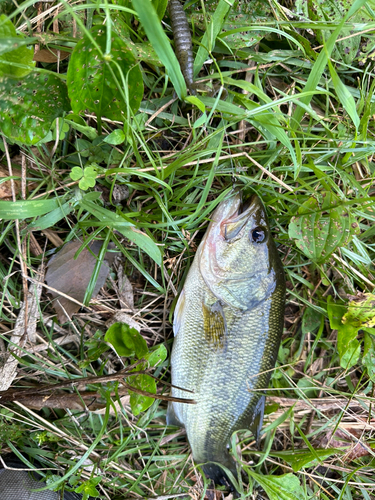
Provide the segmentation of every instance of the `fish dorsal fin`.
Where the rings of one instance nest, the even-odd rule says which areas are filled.
[[[227,326],[224,311],[220,301],[219,300],[210,306],[203,303],[202,305],[203,311],[203,317],[204,333],[207,341],[215,347],[224,347],[226,337],[227,333]]]
[[[177,335],[180,328],[185,307],[185,294],[184,289],[183,289],[178,299],[174,312],[173,324],[173,328],[174,336],[176,336]]]

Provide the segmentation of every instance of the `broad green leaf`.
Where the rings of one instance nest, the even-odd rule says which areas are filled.
[[[71,56],[67,74],[68,93],[71,100],[72,108],[75,113],[80,113],[87,109],[96,113],[98,117],[104,116],[110,119],[123,121],[128,118],[127,107],[125,97],[127,93],[129,106],[134,113],[138,110],[143,96],[143,82],[141,72],[131,51],[120,37],[113,30],[111,34],[111,52],[106,55],[107,41],[107,27],[102,25],[93,27],[90,34],[95,44],[88,35],[78,42]]]
[[[302,320],[302,332],[303,334],[312,333],[318,329],[320,325],[321,321],[321,314],[317,313],[313,308],[307,307],[304,313]]]
[[[187,92],[186,88],[186,84],[181,71],[179,63],[173,51],[169,40],[163,30],[158,16],[152,4],[149,0],[133,0],[133,6],[136,11],[143,26],[150,42],[166,69],[169,77],[179,98],[181,99],[185,97]]]
[[[347,309],[345,305],[341,303],[334,303],[333,298],[330,294],[327,298],[327,310],[328,316],[330,323],[330,327],[333,329],[339,329],[342,325],[342,319]]]
[[[290,473],[278,476],[272,475],[261,475],[247,469],[247,473],[265,490],[270,500],[303,500],[307,499],[306,495],[298,479],[295,475]]]
[[[145,355],[144,354],[144,358],[147,362],[147,366],[153,367],[163,362],[167,357],[167,350],[164,344],[160,344],[157,348],[150,351]]]
[[[343,315],[342,322],[344,324],[350,324],[358,328],[366,327],[370,328],[375,327],[375,295],[370,293],[358,293],[357,297],[349,303],[347,312]]]
[[[73,167],[71,172],[69,174],[72,180],[76,181],[82,178],[83,176],[83,169],[80,167]]]
[[[100,496],[99,492],[96,488],[97,485],[101,482],[102,478],[101,476],[97,476],[97,477],[90,478],[89,480],[85,481],[78,486],[74,491],[77,493],[82,493],[86,494],[88,499],[88,496],[93,497],[95,498]]]
[[[74,181],[79,180],[79,186],[81,190],[86,190],[90,187],[94,187],[96,183],[97,172],[97,168],[94,166],[88,166],[83,169],[80,167],[73,167],[70,176]],[[96,165],[94,162],[92,165]]]
[[[14,26],[10,20],[4,14],[0,16],[0,77],[4,76],[17,78],[22,77],[30,73],[35,65],[33,61],[34,52],[33,48],[26,47],[25,41],[23,35],[18,35]],[[22,68],[12,65],[11,63],[21,64],[30,67],[28,68]],[[29,42],[36,39],[29,39]],[[5,44],[1,44],[4,40]]]
[[[56,198],[54,199],[17,201],[13,202],[0,200],[0,219],[8,220],[23,219],[43,215],[60,207],[61,200]]]
[[[193,127],[194,129],[198,128],[204,125],[206,122],[208,118],[206,113],[204,113],[194,122]]]
[[[302,378],[298,380],[297,385],[299,389],[300,387],[300,392],[304,394],[306,398],[313,398],[317,396],[317,391],[315,387],[314,389],[314,385],[313,382],[306,378]]]
[[[357,339],[357,334],[360,327],[355,320],[353,325],[348,316],[344,323],[344,318],[346,315],[347,310],[346,306],[333,302],[332,296],[328,296],[327,301],[327,310],[331,328],[333,329],[337,329],[337,350],[340,357],[340,364],[343,368],[347,369],[355,365],[358,361],[360,353],[360,345]]]
[[[355,365],[358,361],[360,354],[360,344],[358,340],[357,341],[358,328],[355,327],[349,324],[342,324],[338,330],[337,339],[337,350],[340,357],[340,364],[343,368],[348,369]]]
[[[368,375],[374,382],[375,378],[375,357],[374,338],[369,334],[365,331],[364,338],[364,350],[362,360],[362,364],[366,367]]]
[[[143,358],[148,351],[148,348],[146,342],[140,333],[134,328],[130,328],[126,323],[114,323],[107,331],[105,335],[104,340],[112,345],[116,351],[121,356],[128,357],[135,356],[139,359]]]
[[[38,39],[33,37],[25,38],[19,35],[17,36],[12,36],[10,35],[5,37],[2,33],[3,26],[0,26],[0,55],[5,53],[14,51],[20,47],[30,45]],[[0,23],[1,21],[1,15],[0,17]],[[30,70],[33,68],[31,66]],[[0,61],[2,60],[0,57]]]
[[[330,61],[328,61],[328,64],[332,79],[333,84],[338,98],[344,108],[352,120],[357,131],[360,123],[360,119],[357,112],[356,105],[353,97],[347,88],[341,80],[338,75],[336,71]]]
[[[20,80],[9,78],[0,79],[0,130],[7,137],[12,140],[23,144],[32,145],[38,142],[46,136],[54,120],[70,110],[70,106],[65,83],[55,75],[32,72]]]
[[[115,129],[117,130],[112,131],[109,135],[104,138],[104,142],[105,142],[112,145],[118,145],[124,142],[125,138],[125,135],[123,131],[119,129]]]
[[[340,205],[340,201],[337,196],[330,192],[322,192],[313,197],[309,198],[298,210],[300,215],[293,217],[289,225],[289,237],[295,240],[296,244],[303,252],[306,256],[316,262],[325,262],[337,247],[347,245],[354,234],[358,234],[359,226],[355,219],[348,208]]]
[[[330,448],[326,449],[318,449],[314,450],[314,453],[307,449],[300,450],[296,449],[292,451],[271,452],[270,455],[274,457],[280,458],[290,465],[295,473],[300,470],[305,467],[312,467],[318,465],[320,462],[317,457],[322,461],[326,459],[332,455],[336,455],[339,451],[335,448]]]
[[[153,367],[159,364],[165,360],[167,356],[167,351],[164,345],[162,344],[142,356],[146,361],[141,363],[134,369],[135,372],[144,370],[149,367]],[[140,374],[128,378],[128,381],[131,386],[150,393],[156,393],[156,384],[153,378],[145,374]],[[136,415],[150,407],[154,400],[153,398],[135,393],[129,390],[132,412]]]
[[[131,386],[140,390],[148,392],[156,395],[156,384],[155,380],[146,374],[139,374],[128,378],[128,382]],[[130,398],[130,403],[132,411],[135,416],[139,415],[139,413],[148,409],[152,404],[154,402],[154,398],[147,396],[142,395],[129,390]]]

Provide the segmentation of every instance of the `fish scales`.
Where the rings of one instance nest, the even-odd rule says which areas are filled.
[[[179,0],[169,0],[169,12],[171,20],[174,42],[175,40],[176,53],[184,78],[188,87],[193,94],[194,92],[193,88],[194,86],[194,79],[193,68],[194,62],[190,29],[184,9]]]
[[[264,409],[264,397],[261,390],[267,388],[271,372],[274,366],[282,334],[285,298],[285,280],[282,264],[271,236],[265,211],[258,197],[253,195],[248,207],[242,208],[241,195],[237,194],[221,203],[213,215],[210,225],[195,257],[176,307],[174,321],[175,337],[172,354],[172,384],[193,391],[196,404],[170,403],[168,410],[168,422],[185,426],[195,462],[203,465],[204,472],[216,482],[228,485],[229,481],[221,469],[209,462],[219,463],[229,468],[236,476],[236,466],[227,449],[232,433],[238,429],[250,428],[257,439],[261,428]],[[171,395],[182,398],[187,397],[187,392],[174,388]],[[257,241],[250,241],[255,234]]]

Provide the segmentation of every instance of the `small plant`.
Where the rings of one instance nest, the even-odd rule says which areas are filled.
[[[136,372],[141,371],[159,364],[165,360],[167,356],[167,351],[164,345],[162,344],[150,350],[148,348],[145,340],[137,330],[124,323],[114,323],[108,330],[105,336],[104,340],[110,343],[120,356],[129,357],[132,364],[136,361],[135,357],[139,360],[144,360],[144,362],[138,364],[132,371]],[[144,373],[129,377],[129,384],[136,389],[147,392],[152,394],[156,394],[156,384],[155,379]],[[130,403],[133,414],[137,416],[140,412],[144,411],[150,407],[154,400],[154,398],[129,390],[130,396]]]
[[[91,164],[93,165],[82,168],[80,167],[73,167],[70,175],[71,179],[75,181],[79,180],[79,188],[83,190],[87,190],[91,187],[94,187],[96,183],[96,179],[99,167],[95,164]]]

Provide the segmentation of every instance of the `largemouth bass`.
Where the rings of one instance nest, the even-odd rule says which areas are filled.
[[[185,427],[195,463],[202,464],[206,475],[216,483],[231,486],[229,479],[221,467],[212,463],[225,465],[237,478],[235,461],[230,457],[227,446],[234,431],[241,429],[250,429],[258,441],[263,419],[265,399],[263,389],[268,387],[271,372],[274,367],[283,329],[285,298],[285,278],[282,264],[270,232],[266,212],[259,198],[255,194],[246,202],[241,200],[241,193],[237,193],[220,203],[211,218],[210,224],[197,252],[175,309],[173,327],[175,337],[171,360],[173,385],[193,391],[192,397],[197,404],[168,403],[167,423]],[[173,388],[172,396],[182,398],[187,397],[183,390]]]

